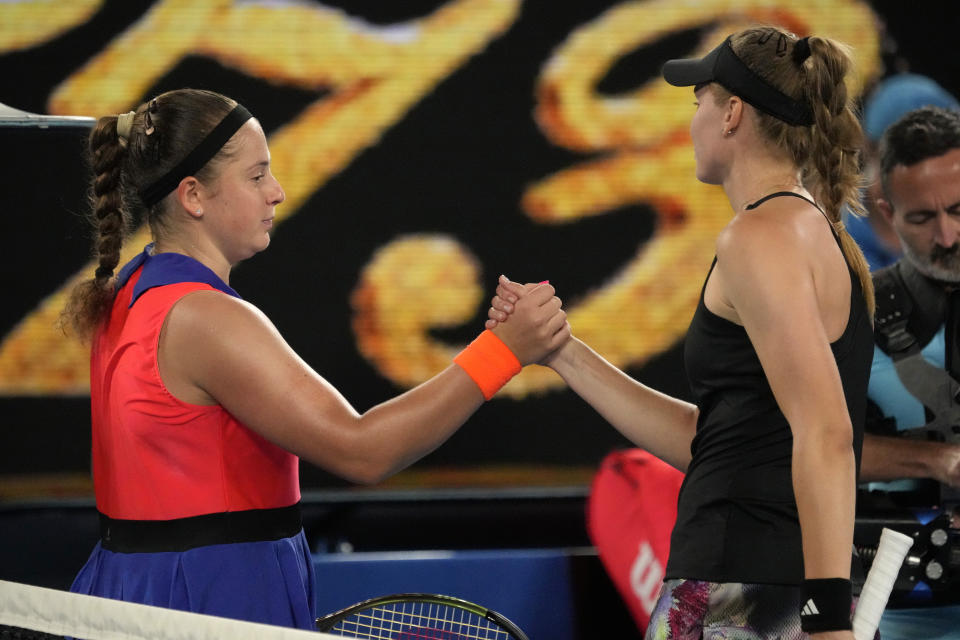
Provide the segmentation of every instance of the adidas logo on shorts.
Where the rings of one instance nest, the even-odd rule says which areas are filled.
[[[814,602],[811,597],[805,604],[801,611],[801,616],[817,615],[820,613]]]

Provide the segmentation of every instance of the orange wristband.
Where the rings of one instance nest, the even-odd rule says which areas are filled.
[[[479,387],[486,400],[491,399],[497,391],[522,369],[520,362],[506,344],[499,339],[491,330],[485,330],[469,345],[454,358],[454,362],[462,368]]]

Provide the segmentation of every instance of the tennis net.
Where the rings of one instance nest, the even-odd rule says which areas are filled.
[[[241,621],[101,598],[0,580],[0,640],[51,640],[67,637],[85,640],[297,640],[334,638],[327,634]]]

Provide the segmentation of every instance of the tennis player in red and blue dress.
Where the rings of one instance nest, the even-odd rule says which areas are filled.
[[[220,405],[193,405],[177,399],[166,388],[160,374],[157,356],[163,323],[171,307],[184,296],[197,290],[217,290],[238,298],[238,294],[201,263],[185,255],[165,252],[151,257],[149,247],[119,272],[117,294],[109,320],[94,339],[91,362],[94,485],[101,524],[101,540],[72,586],[74,592],[277,625],[312,628],[316,619],[313,565],[300,520],[298,458],[243,426]]]

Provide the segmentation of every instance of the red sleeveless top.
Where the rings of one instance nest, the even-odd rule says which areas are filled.
[[[95,335],[91,358],[92,448],[94,485],[98,510],[113,519],[165,520],[223,512],[286,507],[299,502],[298,458],[251,431],[219,405],[195,405],[178,400],[167,390],[159,374],[157,355],[161,328],[171,307],[185,295],[198,290],[218,290],[237,295],[202,264],[184,256],[167,253],[152,257],[146,251],[119,274],[120,284],[108,322]],[[198,269],[207,272],[197,281],[179,281]]]

